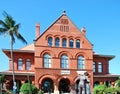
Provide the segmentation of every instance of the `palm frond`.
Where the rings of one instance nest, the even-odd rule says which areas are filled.
[[[8,30],[5,28],[0,28],[0,35],[2,34],[6,34],[4,33]]]
[[[18,25],[17,23],[14,27],[15,31],[17,31],[20,27],[20,22]]]
[[[11,27],[13,27],[15,24],[16,23],[14,19],[13,21],[13,17],[8,14],[7,14],[4,10],[3,15],[5,18],[4,20],[7,25]]]
[[[22,41],[23,43],[27,44],[27,42],[20,33],[18,33],[14,35],[18,38],[16,39],[18,39]]]
[[[0,24],[3,27],[1,28],[0,32],[2,34],[3,32],[6,32],[4,33],[6,37],[9,34],[12,40],[12,44],[15,43],[15,39],[14,36],[16,36],[17,39],[21,40],[22,42],[27,44],[27,41],[23,38],[23,36],[18,32],[18,30],[20,26],[20,24],[16,24],[15,20],[13,20],[12,16],[9,15],[7,12],[5,12],[4,10],[3,15],[5,17],[4,21],[0,20]],[[5,29],[2,29],[5,28]],[[5,29],[6,29],[6,30]],[[4,30],[5,30],[5,31]]]
[[[1,20],[0,21],[0,26],[1,26],[5,28],[9,28],[5,22]]]
[[[7,35],[11,35],[10,32],[12,30],[8,29],[7,30],[4,35],[5,38]]]

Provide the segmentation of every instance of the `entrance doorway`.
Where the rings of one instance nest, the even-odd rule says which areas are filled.
[[[69,93],[70,91],[70,83],[69,79],[66,79],[64,78],[60,80],[58,89],[59,89],[60,94],[63,93]]]
[[[45,93],[53,93],[54,92],[54,88],[53,81],[49,78],[45,78],[42,82],[42,89],[44,92]]]

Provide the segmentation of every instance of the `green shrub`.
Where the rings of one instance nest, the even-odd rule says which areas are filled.
[[[37,94],[38,93],[38,89],[32,84],[28,83],[25,83],[21,86],[20,91],[21,92],[24,94]]]
[[[104,85],[97,85],[99,86],[95,86],[93,91],[94,93],[95,94],[104,94],[106,89],[106,86]]]
[[[116,87],[115,89],[115,93],[116,92],[120,94],[120,87]]]
[[[115,92],[115,88],[109,87],[107,87],[105,91],[106,93],[107,94],[114,94]]]

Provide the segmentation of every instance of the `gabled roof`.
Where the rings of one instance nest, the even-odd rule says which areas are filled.
[[[63,16],[67,16],[65,12],[65,10],[60,17],[55,21],[43,32],[35,41],[39,39],[42,35],[44,35],[45,32],[51,27]]]
[[[44,36],[44,33],[48,30],[59,20],[64,16],[66,16],[71,23],[76,27],[76,30],[77,28],[80,32],[87,40],[91,45],[93,45],[86,37],[86,36],[82,34],[81,30],[75,25],[71,19],[67,16],[66,11],[63,11],[62,15],[55,21],[42,33],[35,41],[37,41],[43,34]]]

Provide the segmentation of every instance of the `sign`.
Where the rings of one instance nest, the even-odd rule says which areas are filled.
[[[65,74],[70,75],[70,71],[68,70],[61,70],[61,75]]]

